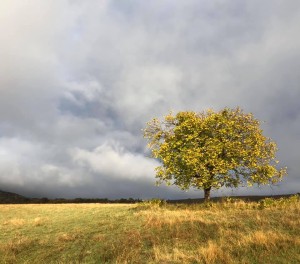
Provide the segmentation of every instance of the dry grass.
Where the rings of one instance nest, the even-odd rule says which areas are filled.
[[[14,218],[12,219],[11,219],[7,221],[6,221],[2,224],[7,225],[11,225],[15,227],[20,227],[24,225],[25,221],[24,219],[20,219]]]
[[[86,204],[34,205],[0,205],[0,263],[205,263],[210,264],[225,263],[300,263],[300,200],[294,198],[290,201],[256,203],[231,200],[225,202],[208,205],[172,205],[154,206]]]

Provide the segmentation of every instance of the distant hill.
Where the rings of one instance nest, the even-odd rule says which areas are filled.
[[[23,196],[15,193],[7,192],[0,190],[0,204],[20,203],[25,203],[29,201],[30,199]]]

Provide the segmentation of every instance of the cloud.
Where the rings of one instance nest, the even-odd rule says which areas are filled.
[[[170,111],[191,110],[200,111],[210,108],[234,107],[238,105],[266,122],[263,126],[264,132],[278,143],[280,161],[289,167],[290,176],[272,193],[297,192],[299,188],[298,179],[298,157],[300,125],[299,90],[300,50],[298,28],[300,19],[299,4],[297,0],[279,1],[202,1],[190,0],[181,2],[167,1],[75,1],[64,0],[56,2],[31,0],[24,2],[14,1],[0,2],[0,40],[1,44],[0,85],[0,187],[32,196],[107,197],[192,197],[199,196],[199,192],[181,192],[176,188],[154,187],[154,169],[156,162],[147,157],[146,143],[142,136],[141,130],[149,119],[156,116],[160,117]],[[270,193],[269,189],[241,189],[234,193]]]
[[[111,144],[105,143],[91,151],[86,150],[82,149],[75,149],[72,154],[73,161],[78,165],[101,175],[105,175],[108,177],[116,179],[125,179],[129,181],[141,181],[141,180],[151,183],[153,180],[153,172],[158,163],[151,159],[147,158],[143,155],[139,153],[126,152],[124,148],[115,143]]]

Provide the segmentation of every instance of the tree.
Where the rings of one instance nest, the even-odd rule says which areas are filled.
[[[286,173],[286,168],[277,169],[276,165],[278,162],[275,157],[277,149],[276,143],[269,138],[264,136],[258,120],[254,118],[253,113],[245,113],[240,108],[232,109],[226,108],[218,112],[211,110],[204,112],[198,113],[190,111],[182,112],[178,112],[175,116],[171,113],[161,121],[157,118],[152,119],[147,125],[144,131],[144,136],[149,142],[148,147],[151,149],[153,157],[161,161],[161,166],[156,167],[156,178],[158,178],[158,184],[164,181],[169,185],[174,184],[184,190],[193,187],[204,190],[204,197],[207,202],[210,198],[210,192],[212,188],[217,189],[224,186],[226,187],[251,186],[254,184],[274,184],[280,181]]]

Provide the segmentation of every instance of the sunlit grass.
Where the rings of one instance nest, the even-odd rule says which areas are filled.
[[[141,205],[93,204],[0,205],[0,263],[229,263],[300,263],[300,202],[297,197],[278,201],[268,201],[259,203],[228,199],[227,201],[210,204],[175,205],[151,203],[145,203]]]

